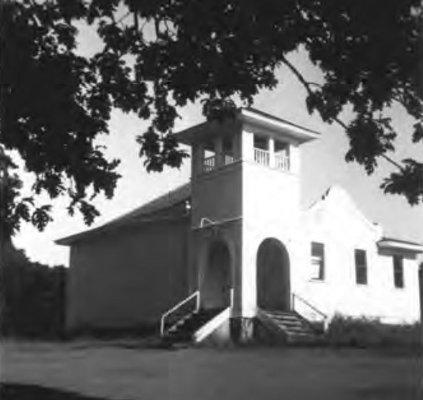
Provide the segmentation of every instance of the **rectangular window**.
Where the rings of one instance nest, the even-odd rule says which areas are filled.
[[[396,288],[403,288],[404,286],[403,264],[403,257],[399,255],[395,255],[393,256],[394,276],[394,284]]]
[[[356,279],[356,283],[359,284],[366,285],[367,283],[367,266],[366,251],[364,250],[359,249],[355,249],[355,259]]]
[[[312,242],[311,245],[311,265],[312,269],[311,274],[311,279],[320,280],[324,280],[324,243]]]

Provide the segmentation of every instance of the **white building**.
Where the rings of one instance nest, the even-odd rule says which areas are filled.
[[[303,144],[319,138],[318,133],[252,109],[241,109],[235,119],[224,122],[206,122],[176,134],[178,141],[192,147],[192,175],[190,183],[101,227],[59,240],[59,244],[71,246],[70,279],[68,290],[68,327],[72,329],[93,328],[125,328],[162,323],[162,333],[187,337],[200,341],[207,337],[234,337],[248,338],[260,331],[271,331],[292,339],[310,336],[313,332],[308,322],[328,322],[336,313],[346,316],[376,318],[388,323],[413,323],[420,318],[419,284],[417,255],[423,251],[422,245],[397,239],[384,237],[382,227],[367,220],[342,188],[332,187],[307,210],[300,210],[300,149]]]

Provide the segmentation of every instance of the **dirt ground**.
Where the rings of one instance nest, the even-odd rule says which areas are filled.
[[[342,400],[356,399],[387,400],[393,399],[410,400],[423,399],[423,392],[418,389],[423,382],[423,363],[416,355],[400,352],[351,349],[261,347],[216,349],[212,348],[192,348],[173,350],[146,348],[135,343],[82,341],[68,343],[10,342],[2,343],[1,354],[1,400],[103,400],[107,399],[174,400],[242,399],[279,400],[327,399]]]

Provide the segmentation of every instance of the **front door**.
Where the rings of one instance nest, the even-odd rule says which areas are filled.
[[[289,257],[284,245],[277,239],[270,238],[263,241],[259,247],[257,255],[257,306],[263,309],[272,310],[281,310],[288,311],[290,308],[290,287],[289,264]]]

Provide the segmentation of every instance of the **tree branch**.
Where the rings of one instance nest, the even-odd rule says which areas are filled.
[[[404,169],[400,164],[385,154],[380,154],[380,156],[390,163],[396,167],[401,171],[405,170]]]
[[[313,95],[314,91],[311,88],[312,85],[317,85],[321,87],[322,86],[313,82],[308,82],[295,66],[291,63],[284,57],[282,56],[281,60],[291,71],[303,85],[307,91],[309,95]],[[381,157],[397,168],[401,171],[403,171],[403,167],[397,162],[387,155],[385,154],[380,154]],[[340,126],[346,131],[349,127],[341,120],[337,116],[332,119]]]
[[[314,93],[310,87],[311,86],[310,82],[306,81],[302,74],[295,68],[293,64],[288,61],[283,55],[281,58],[281,60],[294,74],[297,78],[303,85],[305,87],[307,91],[310,95]]]

